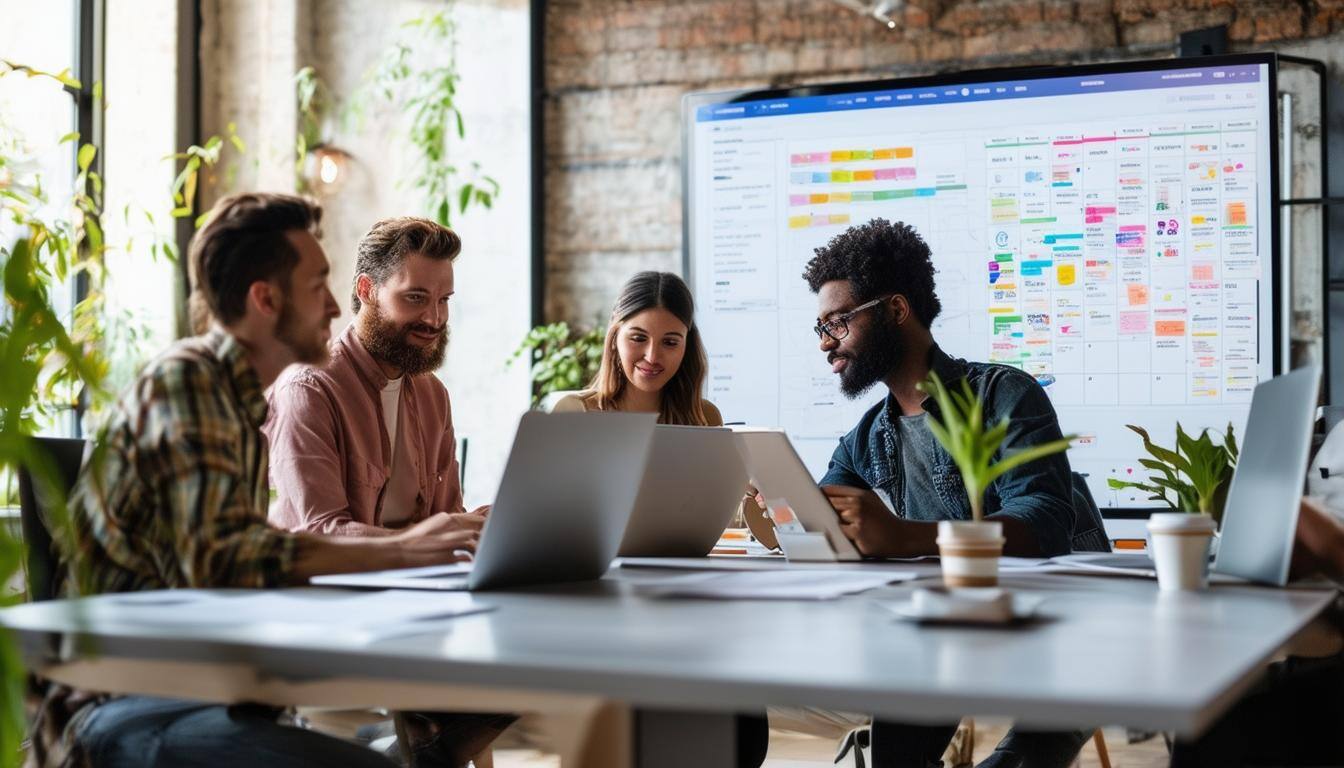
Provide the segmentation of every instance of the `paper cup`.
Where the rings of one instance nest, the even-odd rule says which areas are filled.
[[[1183,513],[1161,513],[1150,516],[1148,527],[1152,549],[1151,555],[1156,567],[1160,590],[1167,591],[1202,590],[1208,587],[1208,558],[1216,526],[1212,519],[1204,515]]]
[[[949,588],[980,587],[992,587],[998,584],[998,566],[1004,543],[1001,522],[986,522],[940,521],[939,526],[939,535],[936,540],[940,553],[940,559],[944,585]]]

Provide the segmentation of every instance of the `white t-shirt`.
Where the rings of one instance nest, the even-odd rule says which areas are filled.
[[[389,380],[381,392],[385,428],[391,449],[391,467],[383,495],[381,524],[388,527],[400,527],[409,522],[414,513],[418,489],[413,467],[406,459],[406,451],[399,440],[400,398],[404,377]]]
[[[381,392],[382,408],[385,430],[389,438],[389,444],[392,448],[394,460],[397,452],[396,448],[398,433],[400,396],[404,377],[399,377],[395,379],[389,379]]]

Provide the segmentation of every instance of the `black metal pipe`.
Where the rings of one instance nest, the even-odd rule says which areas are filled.
[[[530,80],[531,102],[530,109],[531,139],[531,323],[534,327],[545,322],[546,253],[545,246],[546,161],[545,152],[545,117],[546,95],[545,60],[546,0],[530,0]]]

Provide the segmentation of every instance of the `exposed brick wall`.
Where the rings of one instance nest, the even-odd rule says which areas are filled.
[[[1226,23],[1234,50],[1261,49],[1283,41],[1322,37],[1344,30],[1344,0],[916,0],[909,0],[894,30],[829,0],[549,0],[546,21],[547,130],[546,215],[546,319],[587,323],[608,310],[619,284],[636,269],[679,269],[681,248],[680,171],[680,98],[689,91],[908,75],[986,67],[1170,56],[1179,32]]]

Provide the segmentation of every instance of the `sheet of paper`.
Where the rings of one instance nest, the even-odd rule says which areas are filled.
[[[468,593],[443,593],[391,590],[375,592],[357,592],[317,589],[234,591],[188,590],[184,589],[109,595],[85,599],[85,609],[96,619],[159,627],[192,627],[270,624],[291,625],[336,626],[346,629],[377,630],[406,624],[455,617],[493,609],[490,605],[479,602]]]
[[[768,599],[821,600],[832,599],[915,578],[918,574],[911,572],[856,570],[826,571],[807,570],[799,572],[767,571],[763,572],[701,573],[674,576],[660,582],[642,584],[638,589],[643,594],[659,597],[685,597],[715,599]]]
[[[695,558],[660,558],[652,557],[618,558],[613,565],[623,570],[658,569],[708,571],[832,571],[843,570],[853,572],[876,573],[906,572],[911,561],[881,561],[791,562],[781,555],[759,557],[743,556],[714,556]]]

